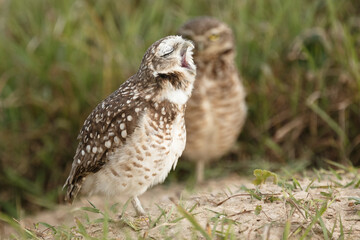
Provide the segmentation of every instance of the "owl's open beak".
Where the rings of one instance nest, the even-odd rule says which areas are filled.
[[[192,48],[193,50],[193,46],[189,44],[188,46],[187,44],[183,46],[180,52],[181,60],[181,67],[188,68],[186,69],[194,70],[194,65],[193,67],[191,63],[192,61],[192,52],[187,53],[189,52],[187,51],[191,51]]]
[[[181,67],[188,68],[190,68],[190,64],[187,62],[186,55],[186,48],[184,52],[185,53],[181,53]]]

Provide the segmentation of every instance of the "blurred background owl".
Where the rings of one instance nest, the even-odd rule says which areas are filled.
[[[230,150],[237,138],[244,124],[247,113],[247,108],[245,100],[246,94],[237,70],[234,59],[236,54],[236,49],[233,31],[224,23],[212,17],[198,17],[187,22],[179,29],[178,33],[188,39],[192,40],[195,44],[195,51],[194,60],[197,66],[197,75],[192,96],[188,102],[185,116],[187,133],[187,141],[184,156],[189,159],[196,162],[196,181],[201,183],[204,179],[204,167],[207,162],[218,159]]]

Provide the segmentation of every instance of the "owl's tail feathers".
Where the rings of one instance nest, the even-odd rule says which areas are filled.
[[[82,181],[72,182],[71,184],[70,180],[70,176],[66,181],[63,187],[63,191],[67,186],[67,193],[66,191],[65,201],[70,203],[71,204],[79,192],[81,188],[82,184]]]

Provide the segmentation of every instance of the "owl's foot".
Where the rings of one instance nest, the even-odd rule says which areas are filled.
[[[143,228],[150,225],[150,221],[149,217],[145,216],[139,216],[135,218],[134,221],[134,225],[139,228]]]
[[[146,214],[146,213],[142,206],[141,207],[141,203],[140,201],[137,197],[133,197],[131,201],[132,204],[136,212],[136,214],[138,217],[143,216],[147,215]]]
[[[133,216],[125,214],[124,215],[120,215],[116,221],[114,222],[118,222],[122,225],[119,226],[127,226],[131,228],[136,231],[138,231],[142,229],[147,229],[150,225],[150,218],[147,216]]]

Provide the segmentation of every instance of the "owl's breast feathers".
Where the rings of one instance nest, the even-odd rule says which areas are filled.
[[[184,113],[185,109],[184,105],[173,104],[166,100],[159,102],[153,102],[154,96],[149,97],[149,91],[142,91],[137,81],[136,76],[133,77],[120,86],[121,87],[100,103],[86,119],[78,137],[79,143],[73,162],[71,172],[65,183],[64,188],[68,186],[67,192],[65,200],[71,202],[76,196],[80,190],[83,182],[88,174],[98,172],[109,160],[108,155],[112,153],[124,145],[126,141],[134,132],[142,118],[146,115],[156,121],[166,116],[169,125],[175,119],[178,113]]]
[[[185,114],[187,133],[187,143],[184,155],[190,159],[195,160],[201,159],[205,161],[215,160],[227,152],[233,144],[242,128],[247,114],[247,110],[245,100],[246,94],[242,82],[239,77],[237,70],[233,62],[226,62],[219,59],[216,61],[198,64],[198,74],[196,79],[193,93],[187,104],[186,114]]]

